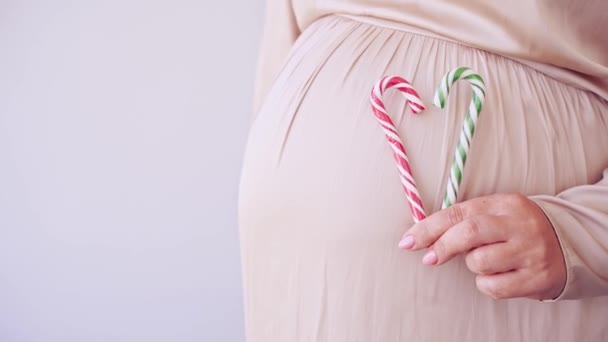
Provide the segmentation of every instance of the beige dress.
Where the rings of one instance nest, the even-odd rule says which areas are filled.
[[[249,135],[240,188],[240,220],[247,338],[249,342],[388,342],[425,341],[608,341],[608,0],[569,1],[563,0],[423,0],[269,0],[257,83],[256,116]],[[548,303],[524,299],[494,300],[479,293],[462,257],[437,268],[421,265],[421,253],[399,251],[398,239],[413,223],[388,144],[370,109],[369,94],[372,86],[382,75],[399,74],[412,82],[429,109],[414,117],[397,92],[388,92],[384,99],[404,141],[427,213],[439,211],[452,157],[471,92],[468,85],[461,81],[452,91],[445,111],[431,106],[434,91],[443,74],[455,66],[468,66],[481,73],[487,84],[487,97],[467,161],[458,201],[500,192],[521,192],[536,201],[546,211],[560,239],[567,266],[567,285],[557,301]]]

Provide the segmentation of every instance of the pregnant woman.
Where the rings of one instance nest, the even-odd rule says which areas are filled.
[[[240,218],[247,339],[251,342],[553,341],[608,341],[608,42],[608,1],[520,0],[508,2],[493,0],[272,0],[267,4],[266,23],[256,87],[256,108],[245,156],[240,192]],[[375,82],[384,75],[400,75],[412,82],[428,109],[414,116],[397,91],[388,91],[383,99],[405,144],[428,218],[414,225],[388,144],[370,109],[369,94]],[[452,158],[472,91],[464,81],[453,86],[445,110],[431,107],[434,92],[444,73],[457,66],[468,66],[482,75],[486,83],[486,98],[466,165],[456,206],[440,211]]]

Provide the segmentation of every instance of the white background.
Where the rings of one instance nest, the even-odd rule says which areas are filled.
[[[182,0],[172,1],[26,1],[0,0],[0,342],[172,341],[236,342],[244,340],[236,206],[239,173],[249,120],[255,62],[263,14],[263,0],[219,1]]]

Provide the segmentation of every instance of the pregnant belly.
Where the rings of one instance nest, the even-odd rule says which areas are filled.
[[[428,37],[377,27],[338,17],[328,17],[315,23],[298,41],[251,129],[243,169],[240,192],[240,223],[249,336],[279,336],[296,341],[294,329],[300,327],[299,341],[317,341],[302,336],[302,331],[319,331],[312,328],[331,318],[346,325],[374,320],[356,339],[339,334],[327,340],[395,341],[395,324],[415,332],[419,320],[448,314],[471,315],[465,303],[476,302],[475,314],[482,321],[501,306],[480,296],[475,290],[473,279],[459,259],[434,271],[420,267],[420,254],[399,252],[396,246],[400,236],[413,223],[389,146],[370,109],[369,95],[372,85],[383,75],[397,74],[411,80],[428,109],[415,117],[397,92],[388,92],[383,98],[403,140],[427,214],[439,209],[444,195],[449,168],[471,94],[468,84],[462,83],[452,89],[446,110],[431,107],[435,87],[445,72],[456,66],[470,66],[486,79],[487,95],[465,169],[458,201],[498,192],[520,192],[526,194],[554,194],[569,187],[597,180],[608,161],[607,108],[597,97],[557,82],[525,66],[496,55]],[[425,338],[440,338],[444,332],[465,334],[467,324],[456,324],[425,333]],[[557,319],[547,312],[547,320]]]

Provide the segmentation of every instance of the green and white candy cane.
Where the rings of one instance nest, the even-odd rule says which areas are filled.
[[[466,67],[458,67],[448,72],[443,78],[435,94],[433,104],[440,108],[444,108],[451,87],[459,80],[465,80],[469,82],[472,87],[472,99],[469,105],[464,121],[457,147],[454,154],[454,157],[448,179],[446,193],[442,205],[442,209],[449,207],[456,202],[465,164],[475,130],[477,121],[485,98],[485,85],[481,76],[477,73]]]

